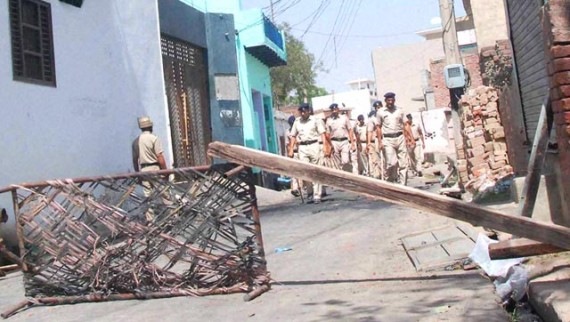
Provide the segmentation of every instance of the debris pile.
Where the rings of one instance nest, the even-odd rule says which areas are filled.
[[[497,90],[491,87],[481,86],[462,96],[460,102],[463,111],[461,116],[462,126],[463,143],[459,145],[457,151],[458,155],[457,168],[461,180],[464,184],[466,189],[472,192],[482,192],[494,187],[496,182],[512,177],[513,169],[509,164],[504,128],[501,123],[498,104],[499,94]]]
[[[136,294],[139,298],[191,295],[202,295],[249,291],[255,287],[267,284],[268,280],[259,227],[254,217],[257,213],[254,187],[239,177],[230,177],[226,174],[212,170],[203,174],[187,168],[171,170],[182,183],[169,182],[162,173],[149,172],[118,177],[101,177],[80,182],[71,180],[49,181],[37,186],[13,186],[19,208],[17,212],[21,243],[25,249],[22,257],[26,295],[38,299],[49,297],[103,297],[121,294]],[[145,182],[154,188],[148,198],[142,193]],[[153,211],[155,218],[149,223],[143,221],[148,211]]]

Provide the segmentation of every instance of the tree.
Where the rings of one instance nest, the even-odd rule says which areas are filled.
[[[291,34],[291,28],[286,22],[279,27],[285,32],[287,56],[287,65],[273,68],[270,70],[272,85],[272,89],[274,96],[274,100],[277,106],[283,106],[289,104],[298,104],[302,103],[305,96],[309,99],[316,96],[326,95],[327,91],[323,88],[320,88],[315,85],[315,79],[318,72],[325,71],[322,62],[316,63],[314,55],[307,51],[303,42],[295,37]]]

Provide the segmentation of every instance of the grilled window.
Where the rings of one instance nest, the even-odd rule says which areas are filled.
[[[13,74],[14,80],[29,82],[37,84],[52,86],[56,87],[55,67],[54,63],[52,30],[51,13],[51,8],[49,3],[39,0],[9,0],[9,9],[12,52]]]

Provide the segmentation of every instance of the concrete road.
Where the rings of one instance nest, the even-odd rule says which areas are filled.
[[[258,193],[262,210],[262,226],[267,255],[268,266],[274,280],[273,289],[251,302],[242,302],[243,295],[228,295],[197,298],[184,298],[80,304],[63,306],[31,308],[12,317],[7,321],[246,321],[487,321],[509,321],[509,317],[497,303],[492,284],[476,271],[417,273],[399,242],[399,238],[413,232],[450,223],[450,219],[363,198],[335,190],[320,205],[301,205],[285,192],[270,192],[262,190]],[[12,274],[0,281],[0,311],[23,298],[22,275]],[[293,250],[275,254],[275,248],[288,246]]]

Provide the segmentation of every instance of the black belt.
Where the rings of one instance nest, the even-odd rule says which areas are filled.
[[[157,162],[153,162],[155,163],[142,163],[141,165],[141,169],[146,167],[155,166],[159,166],[161,165]]]
[[[383,137],[392,138],[396,138],[402,135],[404,133],[402,132],[395,132],[397,133],[383,134]]]
[[[299,145],[308,145],[313,144],[318,142],[318,140],[311,140],[307,141],[299,142]]]
[[[331,138],[331,141],[344,141],[349,139],[345,137],[346,138]]]

